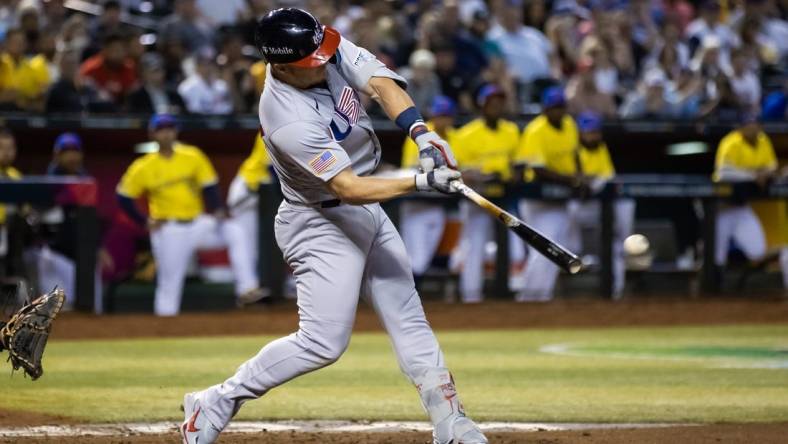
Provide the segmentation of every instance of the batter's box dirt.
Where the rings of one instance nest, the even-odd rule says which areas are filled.
[[[742,444],[756,442],[763,444],[783,443],[788,430],[787,425],[726,425],[722,426],[676,427],[665,429],[638,429],[585,431],[493,433],[488,435],[491,443],[504,444],[538,443],[543,444],[585,443],[604,443],[608,444],[627,443],[679,443],[714,444],[723,443]],[[245,434],[229,434],[222,437],[219,443],[258,444],[311,444],[315,443],[332,444],[354,444],[369,443],[392,444],[427,444],[431,442],[428,432],[331,433],[297,432],[269,432],[251,435]],[[166,435],[109,437],[74,437],[22,438],[0,439],[0,443],[34,444],[38,443],[89,444],[159,444],[180,442],[178,436],[175,432]]]
[[[616,444],[621,443],[674,443],[712,444],[725,443],[742,444],[749,443],[772,444],[785,443],[785,438],[788,434],[788,423],[770,424],[680,425],[646,424],[618,425],[582,424],[565,425],[553,424],[540,424],[520,425],[521,431],[494,431],[486,433],[491,443],[504,444],[536,443],[545,444],[584,443]],[[27,444],[38,443],[90,444],[147,444],[176,443],[180,441],[172,424],[159,424],[133,426],[120,425],[61,427],[59,432],[55,426],[49,430],[52,435],[29,437],[16,436],[0,438],[0,444],[11,443]],[[431,440],[429,431],[372,431],[368,432],[306,431],[289,430],[243,433],[228,433],[221,436],[220,443],[259,444],[310,444],[314,443],[335,444],[379,443],[384,444],[429,444]],[[112,436],[65,436],[67,431],[76,432],[81,430],[85,433],[120,433]],[[150,435],[157,427],[171,427],[170,431]],[[250,429],[249,424],[239,423],[240,429]],[[7,434],[13,429],[0,429],[0,435]],[[43,429],[29,428],[28,433],[39,432]],[[19,433],[24,429],[15,428]],[[338,429],[334,426],[328,430]]]

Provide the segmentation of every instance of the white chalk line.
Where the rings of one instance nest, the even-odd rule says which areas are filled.
[[[424,422],[399,422],[395,421],[373,422],[327,421],[298,421],[264,422],[238,421],[230,424],[223,433],[251,434],[265,432],[323,432],[330,433],[432,431],[431,424]],[[180,424],[172,422],[148,423],[98,424],[70,425],[50,425],[23,427],[0,428],[0,438],[13,437],[59,437],[104,436],[158,435],[176,432]],[[532,423],[510,422],[488,422],[478,424],[483,430],[489,432],[524,432],[614,429],[651,428],[678,426],[690,426],[694,424],[651,423],[618,423],[614,424],[592,423]]]

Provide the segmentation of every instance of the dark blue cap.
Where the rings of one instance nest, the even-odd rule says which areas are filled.
[[[493,96],[498,96],[505,97],[505,92],[498,86],[494,84],[486,84],[478,91],[476,100],[479,107],[483,107],[486,103],[489,98]]]
[[[62,134],[58,136],[54,144],[54,152],[58,153],[64,151],[69,150],[82,151],[82,142],[79,136],[74,133],[68,132]]]
[[[178,124],[177,119],[173,116],[169,114],[157,114],[152,116],[149,122],[149,130],[155,131],[160,129],[167,128],[171,128],[178,129]]]
[[[541,95],[541,103],[543,108],[548,108],[561,106],[565,106],[566,102],[563,90],[561,87],[555,86],[546,88]]]
[[[601,130],[603,121],[601,116],[594,112],[587,111],[581,113],[577,118],[578,129],[582,132],[590,132],[597,131]]]
[[[439,95],[435,96],[431,104],[430,113],[431,117],[440,116],[454,116],[456,113],[456,106],[453,100],[446,96]]]

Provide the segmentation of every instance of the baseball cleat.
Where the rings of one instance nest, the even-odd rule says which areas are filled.
[[[479,427],[470,419],[464,416],[458,416],[453,420],[452,427],[452,438],[448,441],[442,441],[433,435],[433,444],[488,444],[488,440],[481,431]]]
[[[184,421],[180,426],[179,431],[183,439],[183,444],[211,444],[215,442],[220,432],[207,420],[206,416],[202,413],[199,398],[196,393],[187,393],[184,397],[182,408],[184,415]]]

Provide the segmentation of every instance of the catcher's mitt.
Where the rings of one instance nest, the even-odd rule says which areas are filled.
[[[14,370],[21,369],[34,380],[38,379],[43,373],[41,361],[51,329],[51,324],[61,309],[65,299],[65,294],[63,290],[57,288],[49,293],[42,296],[31,302],[27,303],[12,316],[5,325],[0,325],[0,350],[5,349],[9,352],[9,360]]]

